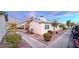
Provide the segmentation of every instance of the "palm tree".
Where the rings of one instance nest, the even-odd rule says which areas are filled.
[[[70,27],[70,25],[71,21],[69,20],[67,20],[66,24],[69,29]]]

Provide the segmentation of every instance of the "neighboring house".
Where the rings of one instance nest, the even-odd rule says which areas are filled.
[[[43,35],[45,33],[49,30],[54,31],[54,28],[51,23],[53,22],[48,22],[47,19],[45,19],[42,15],[39,20],[30,20],[29,25],[28,23],[30,30],[31,31],[32,31],[37,34]],[[60,30],[59,24],[56,29],[56,31]]]
[[[22,23],[17,24],[17,28],[20,29],[26,29],[26,21],[24,22],[20,22]]]
[[[41,35],[45,33],[49,30],[53,30],[52,24],[51,26],[50,23],[46,22],[33,21],[31,21],[29,25],[30,27],[30,32],[32,30],[34,33],[41,34]]]
[[[7,31],[6,26],[7,28],[7,25],[8,17],[6,12],[0,11],[0,41],[1,41]]]

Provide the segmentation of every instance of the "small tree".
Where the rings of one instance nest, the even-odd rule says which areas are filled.
[[[61,24],[58,26],[64,30],[67,29],[65,25],[64,24]]]

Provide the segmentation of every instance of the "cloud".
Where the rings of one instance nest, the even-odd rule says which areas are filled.
[[[71,15],[79,13],[79,11],[71,11],[63,15],[66,16],[71,16]]]
[[[64,17],[69,17],[75,14],[78,14],[79,12],[79,11],[58,11],[55,13],[53,13],[54,15],[50,15],[50,18],[52,16],[53,18],[58,19]]]
[[[36,16],[36,12],[34,11],[29,11],[29,16]]]

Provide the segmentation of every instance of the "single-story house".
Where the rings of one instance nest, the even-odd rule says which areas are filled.
[[[47,19],[45,19],[42,15],[39,20],[35,20],[35,19],[29,21],[29,24],[27,21],[28,24],[26,25],[29,25],[30,31],[32,31],[37,34],[43,35],[45,33],[49,30],[54,31],[54,28],[51,23],[53,22],[48,22]],[[56,26],[55,31],[61,30],[61,29],[58,24],[57,27]]]
[[[0,41],[1,41],[7,31],[7,28],[5,27],[7,27],[8,15],[6,12],[0,11]]]

